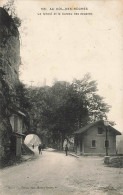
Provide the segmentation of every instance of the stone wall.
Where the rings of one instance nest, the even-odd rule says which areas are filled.
[[[105,156],[104,161],[104,162],[107,166],[119,168],[123,168],[123,156]]]
[[[3,8],[0,8],[0,59],[2,67],[5,72],[5,76],[4,77],[8,84],[12,87],[16,84],[15,83],[19,81],[19,77],[18,76],[19,72],[20,58],[20,48],[19,33],[17,28],[12,19],[8,14]]]
[[[15,86],[19,81],[19,76],[20,54],[20,48],[19,33],[14,21],[3,8],[0,8],[0,159],[4,159],[9,157],[10,155],[11,157],[11,133],[12,131],[9,119],[11,113],[10,109],[12,100],[12,93],[15,93]]]

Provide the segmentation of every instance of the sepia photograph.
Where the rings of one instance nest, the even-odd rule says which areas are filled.
[[[24,0],[0,0],[0,194],[3,195],[123,195],[123,4],[122,0]]]

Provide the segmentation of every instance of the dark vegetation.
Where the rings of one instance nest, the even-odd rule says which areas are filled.
[[[18,97],[21,103],[21,106],[26,113],[29,119],[30,123],[28,123],[29,129],[33,129],[36,133],[46,137],[49,139],[49,143],[54,147],[60,145],[62,149],[63,142],[66,137],[66,139],[78,129],[93,121],[102,119],[107,118],[106,113],[109,112],[110,106],[104,102],[104,98],[98,95],[97,82],[91,79],[90,75],[86,74],[82,80],[75,80],[71,83],[63,81],[58,81],[53,84],[53,86],[35,87],[26,88],[22,83],[18,89],[21,93],[18,92]],[[111,121],[111,126],[113,123]]]
[[[9,15],[14,22],[14,23],[17,28],[21,26],[21,19],[17,16],[16,12],[16,8],[14,2],[14,0],[8,0],[8,1],[3,7]]]

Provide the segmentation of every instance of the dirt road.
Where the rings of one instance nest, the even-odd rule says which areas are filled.
[[[103,165],[103,157],[84,157],[76,158],[69,155],[65,157],[65,154],[52,151],[43,151],[43,155],[39,156],[37,152],[38,158],[32,161],[26,162],[16,166],[6,168],[0,171],[0,194],[3,195],[26,195],[30,194],[37,195],[94,195],[119,195],[123,194],[123,169],[114,168],[110,168]],[[34,150],[37,151],[37,149]]]

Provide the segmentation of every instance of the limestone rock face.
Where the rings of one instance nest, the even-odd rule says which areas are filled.
[[[12,131],[9,119],[10,113],[9,109],[11,102],[12,97],[11,93],[13,92],[14,94],[15,83],[16,85],[19,81],[19,76],[20,54],[20,45],[18,28],[16,26],[13,19],[9,15],[3,8],[0,8],[0,157],[1,159],[6,158],[10,155],[11,155],[11,133]]]
[[[0,8],[0,68],[2,68],[5,73],[4,78],[9,85],[11,85],[11,87],[15,85],[15,82],[18,82],[18,78],[20,61],[20,48],[19,33],[17,28],[12,19],[8,14],[3,8]]]

